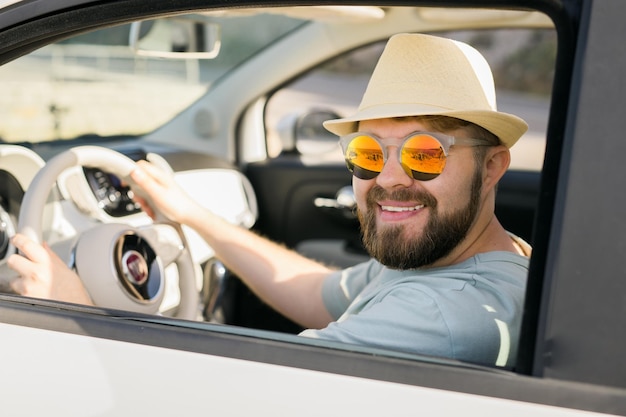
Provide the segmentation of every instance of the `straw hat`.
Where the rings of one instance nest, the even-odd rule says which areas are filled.
[[[484,128],[496,135],[509,149],[528,129],[526,122],[517,116],[497,111],[494,82],[490,67],[482,55],[469,45],[448,39],[422,34],[399,34],[390,38],[369,82],[368,86],[356,114],[349,117],[324,122],[324,127],[332,133],[343,135],[356,131],[358,122],[364,120],[423,115],[441,115],[453,117],[471,122]]]

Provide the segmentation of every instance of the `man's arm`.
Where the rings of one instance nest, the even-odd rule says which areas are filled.
[[[248,285],[261,299],[286,316],[306,327],[319,328],[326,326],[332,320],[323,303],[321,287],[324,280],[332,270],[324,265],[313,261],[241,227],[230,224],[198,204],[176,185],[172,177],[148,162],[140,161],[137,169],[131,175],[134,182],[147,194],[149,201],[140,201],[149,215],[155,216],[154,207],[167,218],[195,229],[208,243],[222,262]]]

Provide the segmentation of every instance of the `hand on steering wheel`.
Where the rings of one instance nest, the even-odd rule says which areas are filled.
[[[15,279],[10,282],[10,289],[19,294],[31,297],[57,300],[82,304],[93,304],[91,299],[80,279],[45,243],[41,245],[23,234],[16,234],[12,239],[13,245],[23,256],[14,253],[8,257],[7,262],[8,266],[20,274],[20,279]]]

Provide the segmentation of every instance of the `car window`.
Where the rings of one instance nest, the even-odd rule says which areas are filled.
[[[512,169],[539,171],[542,166],[556,52],[556,34],[554,30],[542,29],[489,29],[484,30],[444,32],[439,35],[469,43],[482,53],[491,65],[497,92],[498,110],[521,116],[529,125],[529,130],[512,150]],[[353,113],[356,109],[386,40],[350,51],[337,57],[302,76],[278,91],[269,101],[266,116],[268,131],[268,147],[270,155],[277,156],[284,148],[285,144],[281,137],[281,125],[309,113],[323,109],[336,113],[340,117]],[[342,160],[336,146],[324,147],[329,153],[319,154],[319,146],[309,146],[296,140],[298,150],[310,159],[326,160]],[[319,141],[334,141],[333,137],[322,136]],[[310,155],[307,149],[317,149],[314,156]],[[316,132],[320,135],[325,135],[321,126]]]
[[[0,139],[5,142],[40,142],[89,136],[134,136],[148,133],[165,124],[201,97],[220,77],[282,36],[302,24],[303,20],[277,15],[249,15],[211,16],[210,21],[218,24],[221,31],[221,47],[219,55],[213,59],[165,59],[137,55],[129,46],[130,25],[117,26],[84,34],[46,46],[0,68],[0,117],[3,121],[0,131]]]
[[[0,82],[4,92],[0,101],[0,114],[6,122],[0,129],[0,139],[9,143],[69,141],[86,137],[104,138],[145,136],[174,120],[176,136],[169,135],[167,144],[174,148],[182,135],[180,129],[188,121],[179,117],[197,101],[232,110],[228,117],[237,120],[240,111],[256,97],[242,95],[257,86],[246,82],[240,92],[231,84],[227,94],[249,101],[226,103],[212,94],[231,77],[243,77],[235,71],[266,48],[270,50],[286,35],[305,25],[305,21],[287,16],[258,14],[214,17],[222,29],[221,53],[214,59],[163,59],[139,56],[128,47],[130,26],[119,26],[85,34],[49,45],[0,68]],[[285,151],[296,151],[311,161],[343,164],[336,138],[321,128],[321,122],[330,117],[348,115],[356,109],[370,76],[386,42],[386,38],[336,56],[285,85],[270,97],[265,114],[266,139],[270,157],[277,158]],[[521,115],[529,122],[531,129],[519,143],[528,143],[527,160],[512,166],[537,171],[541,168],[556,47],[555,33],[550,30],[517,30],[445,31],[437,34],[471,43],[483,53],[493,68],[499,100],[499,109]],[[314,199],[306,196],[315,183],[307,174],[308,185],[296,193],[292,200],[306,204],[290,206],[273,197],[266,189],[270,188],[287,197],[293,195],[283,183],[262,180],[267,177],[247,173],[252,184],[243,183],[246,201],[256,192],[261,204],[269,202],[271,209],[259,209],[265,216],[255,225],[258,231],[299,250],[317,242],[319,235],[310,236],[308,231],[266,220],[274,215],[303,225],[312,224],[315,232],[323,236],[326,228],[313,217],[298,222],[298,214],[312,208],[320,195],[323,201],[327,191],[314,190]],[[80,210],[101,215],[102,201],[118,201],[113,180],[110,186],[105,175],[98,172],[87,178],[98,185],[91,190],[103,194],[97,208],[80,206]],[[196,241],[199,264],[203,265],[206,280],[228,277],[217,263],[215,277],[211,267],[212,251]],[[227,207],[225,195],[216,200],[205,177],[195,177],[188,182],[196,196]],[[358,231],[352,218],[331,219],[329,236],[346,235],[350,244]],[[167,294],[159,312],[167,315],[174,311],[179,300],[175,290]],[[180,151],[179,170],[194,171],[196,167],[190,156]],[[360,245],[348,246],[351,264],[362,261]],[[60,187],[64,196],[81,193],[70,180]],[[55,230],[50,235],[62,249],[66,249],[65,235]],[[282,136],[285,127],[295,133],[294,150]],[[82,224],[70,233],[72,239],[77,238],[92,225]],[[225,321],[225,323],[255,328],[256,324]],[[192,151],[205,154],[207,141]],[[253,78],[265,93],[274,90]],[[293,236],[275,236],[284,229]],[[287,211],[283,217],[276,207],[285,207]],[[292,80],[291,72],[279,81]],[[317,135],[323,135],[323,145],[318,144]],[[223,179],[214,182],[217,187],[225,184]],[[302,125],[292,130],[294,120]],[[79,206],[83,202],[79,195],[75,199]],[[278,170],[277,177],[289,177]],[[330,182],[325,178],[324,185],[330,189]],[[50,228],[61,228],[59,221]],[[74,217],[73,208],[66,217]]]

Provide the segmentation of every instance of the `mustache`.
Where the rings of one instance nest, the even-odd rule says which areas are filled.
[[[387,190],[378,185],[374,185],[367,193],[366,198],[367,208],[372,207],[376,205],[378,201],[385,200],[405,201],[418,202],[432,208],[437,208],[437,201],[435,197],[426,191],[404,188],[395,189],[390,191]]]

